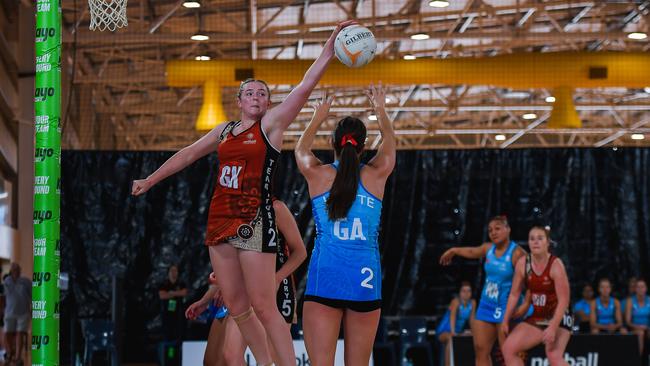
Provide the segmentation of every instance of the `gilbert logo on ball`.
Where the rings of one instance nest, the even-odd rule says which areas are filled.
[[[360,67],[369,63],[374,57],[376,49],[376,41],[374,36],[370,30],[361,26],[352,26],[343,29],[336,37],[335,46],[335,55],[342,63],[349,67]]]

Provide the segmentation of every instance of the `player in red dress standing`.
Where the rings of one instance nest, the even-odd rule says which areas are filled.
[[[502,349],[507,366],[524,366],[523,360],[517,354],[528,350],[539,344],[544,342],[547,358],[552,366],[567,364],[563,357],[573,326],[573,320],[569,310],[570,288],[565,268],[561,260],[550,253],[550,235],[548,230],[542,227],[536,226],[529,231],[529,240],[530,254],[518,260],[515,269],[512,286],[503,323],[502,328],[507,337]],[[530,293],[529,298],[534,308],[533,314],[524,321],[516,326],[510,334],[508,327],[509,321],[519,298],[524,284]]]
[[[198,159],[216,150],[219,158],[218,174],[209,212],[206,239],[212,266],[225,302],[246,341],[260,366],[272,363],[266,340],[266,332],[280,357],[278,363],[283,366],[295,366],[295,357],[290,332],[276,306],[275,257],[277,250],[277,234],[271,194],[273,175],[277,165],[284,132],[293,121],[305,103],[334,56],[334,44],[337,34],[344,28],[356,22],[346,21],[339,24],[325,44],[322,52],[305,74],[303,79],[279,105],[270,109],[270,90],[264,81],[249,79],[241,83],[237,101],[241,115],[240,120],[220,124],[196,142],[180,150],[147,178],[134,181],[131,194],[138,195],[143,194],[158,182],[186,167]]]

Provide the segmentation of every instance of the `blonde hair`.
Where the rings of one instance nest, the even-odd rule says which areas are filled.
[[[267,91],[269,99],[270,99],[271,94],[270,89],[265,81],[257,79],[252,78],[248,78],[246,79],[240,83],[239,89],[237,93],[237,97],[240,98],[242,91],[243,93],[244,87],[245,85],[252,82],[258,82],[264,85]]]

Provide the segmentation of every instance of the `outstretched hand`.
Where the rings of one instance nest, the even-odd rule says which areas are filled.
[[[326,49],[332,52],[332,56],[333,55],[334,49],[334,42],[337,36],[340,32],[343,29],[349,26],[356,25],[360,24],[355,20],[349,20],[339,23],[337,26],[330,36],[327,42],[326,43]]]
[[[370,84],[369,89],[365,91],[369,99],[371,104],[375,111],[380,108],[385,108],[385,94],[386,96],[385,90],[382,85],[381,80],[377,86]]]
[[[137,196],[146,193],[152,186],[151,182],[147,179],[141,179],[139,180],[134,180],[132,186],[132,195]]]
[[[208,305],[208,303],[203,303],[203,302],[199,300],[190,305],[187,309],[185,313],[186,318],[192,320],[196,319],[197,317],[207,309]]]
[[[355,20],[345,20],[347,21],[340,22],[337,26],[333,32],[331,37],[333,37],[335,38],[341,30],[349,26],[355,25],[359,25],[359,23]]]
[[[328,96],[325,92],[322,99],[318,102],[315,102],[311,105],[314,109],[314,113],[312,119],[315,123],[321,123],[327,119],[334,97],[332,96]]]
[[[454,248],[449,248],[440,258],[440,264],[444,266],[448,265],[451,263],[452,259],[455,255],[455,253]]]

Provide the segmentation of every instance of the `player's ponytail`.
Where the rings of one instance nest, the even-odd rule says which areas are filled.
[[[346,117],[339,121],[334,131],[332,143],[339,161],[337,174],[331,188],[329,197],[327,201],[328,217],[332,220],[342,219],[346,217],[356,197],[358,184],[360,179],[360,162],[359,155],[363,150],[365,144],[366,134],[366,128],[362,121],[353,117]]]

